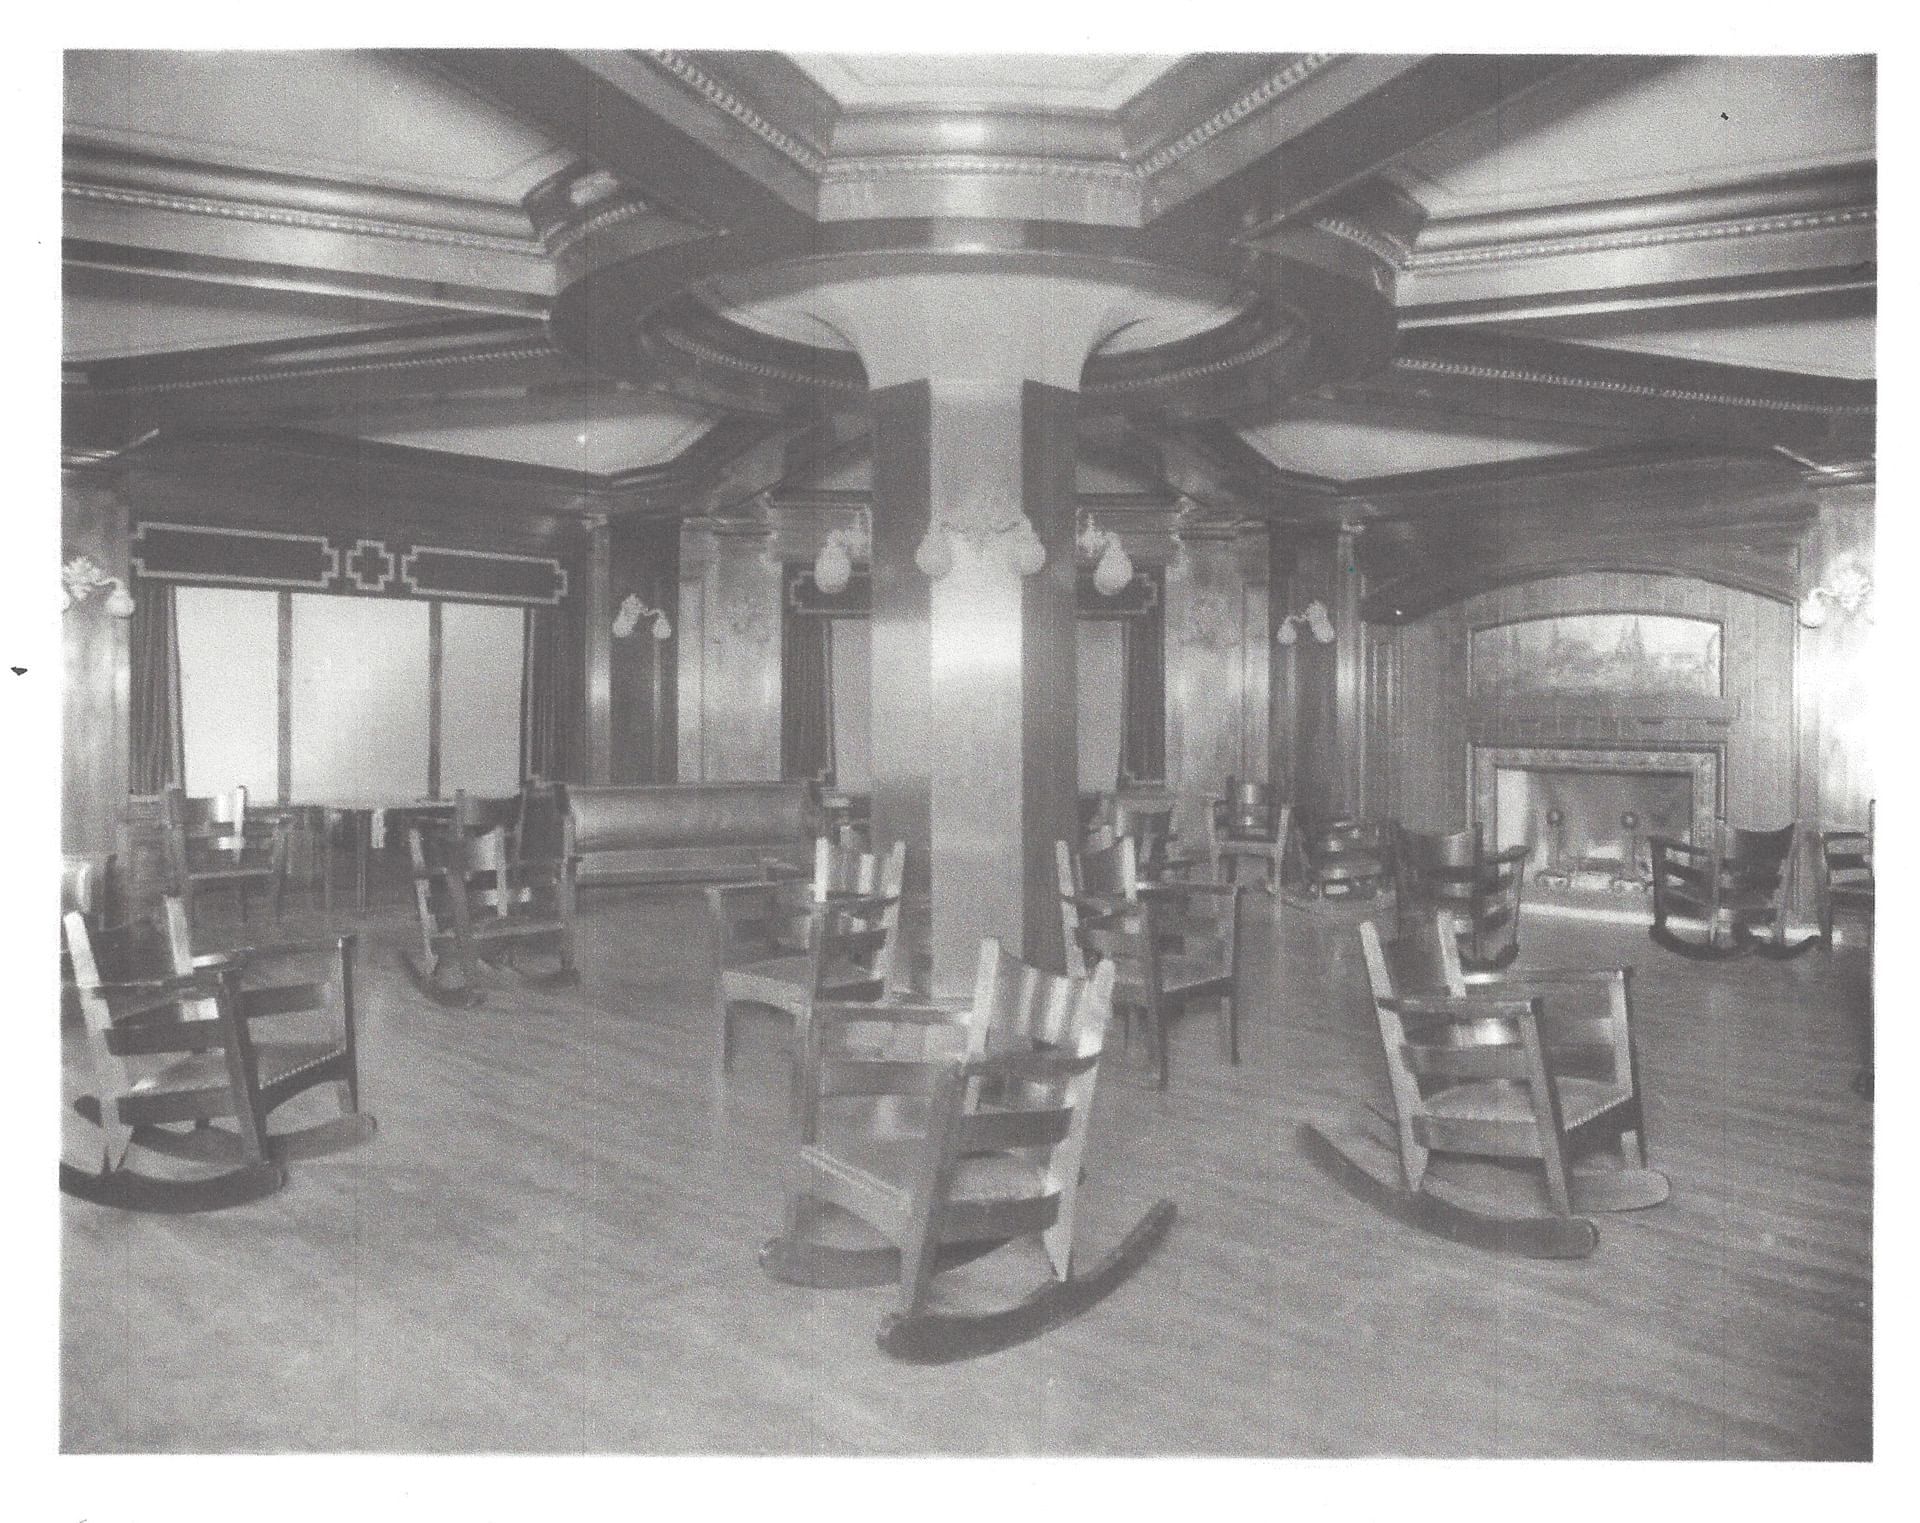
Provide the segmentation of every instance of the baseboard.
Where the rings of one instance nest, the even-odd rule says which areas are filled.
[[[1522,917],[1559,918],[1599,922],[1646,926],[1651,925],[1651,912],[1644,902],[1635,907],[1614,908],[1606,906],[1533,901],[1522,904]],[[1865,931],[1836,924],[1834,935],[1835,947],[1865,945]],[[1790,922],[1786,929],[1787,940],[1796,941],[1819,934],[1818,924],[1810,922]],[[1692,932],[1704,930],[1704,922],[1670,915],[1668,924]]]

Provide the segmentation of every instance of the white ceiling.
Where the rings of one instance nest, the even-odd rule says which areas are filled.
[[[1075,54],[1033,55],[895,55],[793,54],[791,59],[847,110],[929,107],[1110,111],[1118,109],[1179,60],[1174,56]]]
[[[1650,329],[1643,318],[1611,316],[1544,321],[1519,330],[1531,336],[1558,336],[1609,349],[1852,380],[1869,380],[1875,377],[1875,317],[1869,313],[1841,317],[1775,318],[1745,314],[1720,325],[1700,319]]]
[[[663,402],[660,406],[614,417],[593,416],[584,403],[581,418],[464,426],[403,428],[362,432],[359,436],[374,441],[605,475],[664,463],[682,453],[712,427],[712,417]]]
[[[1283,417],[1263,426],[1240,429],[1243,438],[1281,468],[1342,481],[1538,457],[1570,452],[1576,446],[1539,440],[1457,432],[1429,432],[1392,424],[1378,425],[1310,417]]]
[[[1649,195],[1803,169],[1870,161],[1874,155],[1875,66],[1871,58],[1742,57],[1652,58],[1602,59],[1440,137],[1405,157],[1391,176],[1435,217]]]
[[[511,203],[572,160],[548,138],[435,75],[376,52],[135,52],[98,50],[65,53],[65,121],[69,135],[165,157]]]
[[[63,359],[69,363],[353,332],[447,314],[405,304],[302,292],[194,282],[70,266],[64,271]]]

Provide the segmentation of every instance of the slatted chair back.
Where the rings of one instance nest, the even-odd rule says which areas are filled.
[[[1519,918],[1527,847],[1523,844],[1488,853],[1478,827],[1445,834],[1425,833],[1396,825],[1393,858],[1398,912],[1403,932],[1430,919],[1437,909],[1449,913],[1460,941],[1459,954],[1464,966],[1481,970],[1505,967],[1517,957]]]
[[[1282,806],[1278,805],[1272,785],[1253,781],[1240,781],[1230,776],[1226,783],[1222,824],[1230,838],[1276,842],[1282,838]]]
[[[1067,974],[1074,977],[1087,977],[1090,967],[1082,937],[1083,917],[1091,913],[1097,918],[1111,915],[1118,901],[1138,902],[1140,884],[1132,839],[1123,837],[1111,845],[1075,854],[1066,841],[1056,841],[1056,872]],[[1122,980],[1130,977],[1131,967]]]
[[[1664,945],[1697,956],[1724,956],[1747,948],[1754,929],[1769,931],[1775,956],[1790,955],[1818,942],[1817,936],[1791,949],[1785,943],[1786,893],[1798,829],[1795,822],[1768,831],[1736,827],[1717,821],[1710,844],[1696,844],[1658,835],[1649,837],[1653,882],[1653,938]],[[1680,940],[1667,926],[1668,917],[1674,914],[1706,922],[1705,938],[1699,946]],[[1731,940],[1724,948],[1717,941],[1723,929]]]
[[[187,796],[178,783],[164,788],[161,797],[162,839],[170,891],[192,902],[195,892],[220,887],[235,889],[243,922],[246,918],[249,887],[257,883],[268,888],[273,918],[280,914],[288,848],[289,822],[286,818],[271,819],[249,836],[246,788],[238,786],[229,793],[208,798]]]
[[[1569,1215],[1572,1208],[1559,1097],[1550,1079],[1540,1029],[1543,1004],[1539,997],[1397,995],[1374,924],[1363,921],[1360,933],[1395,1109],[1403,1168],[1410,1189],[1421,1187],[1432,1151],[1539,1160],[1545,1168],[1549,1198],[1558,1214]],[[1490,1092],[1488,1087],[1523,1087],[1528,1101],[1527,1114],[1493,1113],[1492,1107],[1457,1100]]]
[[[1309,888],[1327,899],[1373,894],[1391,873],[1391,842],[1384,828],[1376,822],[1346,818],[1315,818],[1296,810],[1291,817],[1297,856]]]

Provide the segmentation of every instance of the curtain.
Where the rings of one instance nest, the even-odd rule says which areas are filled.
[[[781,677],[782,709],[781,730],[782,778],[790,780],[830,777],[834,769],[831,652],[831,621],[823,617],[798,615],[790,607],[783,612]]]
[[[524,776],[551,781],[567,781],[578,746],[581,672],[574,620],[567,605],[528,608],[523,657],[521,768]]]
[[[1158,782],[1165,779],[1165,646],[1162,610],[1156,607],[1147,614],[1122,620],[1122,661],[1123,665],[1121,773],[1126,780]]]
[[[132,795],[157,795],[184,779],[180,665],[175,592],[171,582],[136,579],[133,586],[135,608],[129,630],[131,679],[130,709],[129,790]]]

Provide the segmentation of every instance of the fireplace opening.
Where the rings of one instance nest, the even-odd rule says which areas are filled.
[[[1693,777],[1690,771],[1608,770],[1549,767],[1497,767],[1495,775],[1496,839],[1501,848],[1523,842],[1530,848],[1526,868],[1532,889],[1545,893],[1602,890],[1623,894],[1650,889],[1651,865],[1647,837],[1656,833],[1690,841],[1694,819]]]

